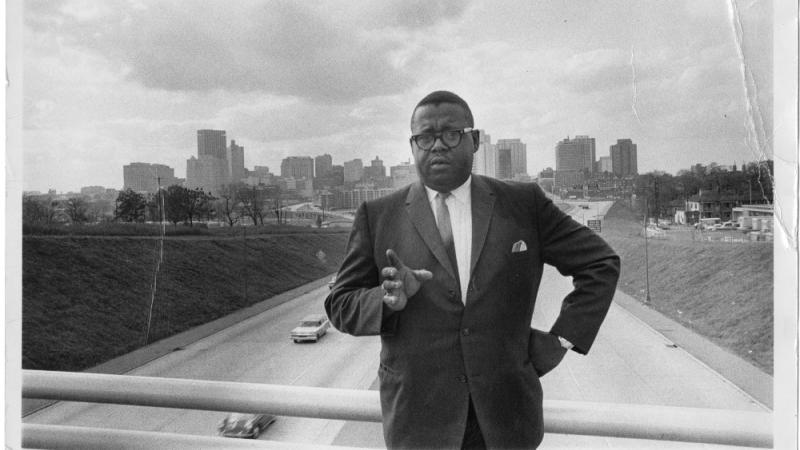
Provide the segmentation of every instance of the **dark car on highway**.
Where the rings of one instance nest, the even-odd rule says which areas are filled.
[[[221,421],[218,426],[218,431],[221,436],[236,438],[249,438],[254,439],[258,438],[261,433],[276,420],[276,416],[268,414],[255,414],[231,413]]]

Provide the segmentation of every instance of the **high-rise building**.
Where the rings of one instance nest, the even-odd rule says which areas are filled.
[[[255,165],[253,171],[254,172],[259,175],[271,175],[270,171],[268,166],[263,166]]]
[[[270,185],[274,184],[274,174],[270,173],[268,166],[260,166],[256,165],[252,171],[247,171],[246,177],[244,183],[251,186],[266,185]]]
[[[571,139],[567,138],[559,142],[556,147],[556,171],[579,171],[588,170],[590,173],[594,171],[595,151],[595,139],[587,136],[579,135]]]
[[[363,175],[362,180],[372,182],[379,187],[384,187],[387,179],[386,174],[386,170],[383,164],[383,161],[376,157],[373,161],[372,159],[370,166],[364,167],[363,171]]]
[[[361,159],[356,159],[344,162],[344,183],[352,183],[357,182],[361,180],[363,176],[363,163]]]
[[[206,155],[221,159],[226,159],[226,132],[223,130],[216,130],[204,129],[197,131],[198,154],[198,158]]]
[[[595,168],[595,139],[584,135],[579,135],[571,139],[569,137],[557,143],[556,148],[556,162],[555,185],[560,188],[572,188],[583,183],[587,175],[593,173]]]
[[[513,178],[513,167],[512,148],[501,148],[497,147],[497,164],[496,177],[501,180],[509,180]]]
[[[611,165],[614,175],[621,177],[638,174],[637,157],[637,145],[633,143],[631,139],[618,139],[616,144],[613,144],[610,148]]]
[[[231,183],[231,168],[228,158],[229,149],[226,144],[226,132],[222,130],[197,129],[197,157],[192,156],[187,162],[186,181],[186,187],[192,189],[199,188],[208,193],[219,193],[223,186]],[[243,152],[242,154],[242,168],[243,166]]]
[[[502,179],[511,179],[523,176],[527,176],[527,165],[526,144],[519,139],[499,139],[495,145],[497,150],[498,160],[498,171],[497,178]],[[505,178],[500,176],[499,171],[500,149],[508,149],[509,151],[508,155],[510,159],[510,176]]]
[[[238,183],[245,177],[244,158],[244,147],[237,145],[235,140],[231,140],[230,146],[228,148],[228,153],[227,158],[229,167],[230,179],[230,183]]]
[[[596,172],[603,173],[607,172],[612,173],[612,160],[611,156],[602,156],[598,158],[597,168]]]
[[[331,171],[333,166],[332,161],[332,156],[329,154],[323,154],[315,157],[315,171],[314,176],[317,178],[323,178]]]
[[[413,165],[410,161],[399,165],[390,167],[390,175],[392,182],[392,186],[394,189],[398,189],[418,181],[418,176],[414,163]]]
[[[137,192],[141,192],[154,193],[158,191],[159,186],[166,187],[177,183],[177,179],[174,175],[174,169],[166,165],[135,162],[128,165],[123,166],[123,190],[131,189]]]
[[[326,189],[331,189],[335,187],[341,187],[344,183],[344,167],[341,165],[332,165],[324,174],[315,176],[314,181],[314,188],[319,190]]]
[[[220,193],[223,187],[230,182],[229,169],[227,160],[207,155],[202,155],[198,158],[192,156],[187,162],[187,168],[186,187],[190,189],[194,189],[198,188],[213,195]]]
[[[292,177],[296,179],[305,178],[309,180],[313,180],[314,165],[314,161],[311,157],[305,156],[290,156],[282,160],[281,167],[281,177],[286,178]]]
[[[483,130],[479,130],[479,147],[477,152],[473,154],[473,173],[474,173],[491,177],[496,177],[496,167],[497,159],[496,146],[492,144],[490,135]]]

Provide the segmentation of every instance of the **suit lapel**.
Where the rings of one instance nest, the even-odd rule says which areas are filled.
[[[434,216],[430,206],[426,192],[421,182],[418,182],[411,186],[406,201],[406,207],[412,223],[423,240],[433,254],[439,262],[453,278],[457,278],[443,244],[436,225]]]
[[[492,215],[495,198],[494,193],[483,179],[479,176],[473,175],[472,180],[471,191],[472,203],[471,207],[472,215],[472,243],[470,273],[471,277],[474,272],[477,262],[484,247]]]

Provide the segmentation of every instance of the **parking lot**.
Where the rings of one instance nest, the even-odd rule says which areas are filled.
[[[772,233],[765,233],[757,231],[729,230],[703,230],[697,229],[692,225],[669,225],[668,229],[656,228],[652,226],[647,228],[647,238],[680,241],[699,241],[712,242],[735,243],[763,243],[772,241]]]

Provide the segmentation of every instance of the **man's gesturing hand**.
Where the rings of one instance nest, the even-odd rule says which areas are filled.
[[[406,307],[408,298],[412,296],[419,290],[421,283],[434,277],[431,272],[425,269],[413,270],[407,267],[399,258],[393,250],[388,249],[386,253],[390,265],[382,269],[381,274],[384,279],[382,286],[384,291],[383,302],[391,309],[395,311],[403,310]]]

